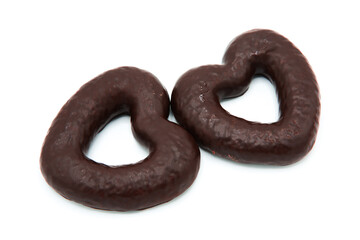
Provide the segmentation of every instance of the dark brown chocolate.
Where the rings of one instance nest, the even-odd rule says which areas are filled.
[[[87,83],[64,105],[53,122],[43,145],[40,162],[43,175],[48,183],[59,193],[66,198],[91,207],[101,209],[123,211],[145,209],[169,201],[183,192],[192,184],[198,172],[200,156],[199,148],[191,135],[179,126],[166,120],[169,113],[169,99],[166,91],[155,77],[149,73],[139,69],[128,67],[123,67],[106,72]],[[130,114],[134,136],[149,148],[150,152],[149,156],[139,163],[120,166],[109,166],[95,162],[84,155],[93,137],[112,119],[119,114]]]
[[[270,30],[252,30],[237,37],[229,46],[224,57],[224,65],[209,65],[190,70],[179,79],[172,93],[172,109],[178,122],[188,130],[202,147],[220,156],[236,161],[246,163],[281,165],[286,165],[296,162],[311,150],[317,134],[320,109],[319,91],[315,76],[304,56],[291,42],[284,37]],[[263,75],[269,78],[276,87],[280,104],[281,117],[277,122],[270,124],[263,124],[249,121],[233,116],[223,109],[220,104],[221,99],[236,97],[245,93],[248,88],[253,76],[258,74]]]

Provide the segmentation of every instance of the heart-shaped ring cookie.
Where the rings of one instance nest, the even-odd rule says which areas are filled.
[[[319,89],[315,76],[305,57],[288,39],[270,30],[252,30],[237,37],[229,46],[224,57],[224,65],[209,65],[190,70],[179,79],[172,93],[172,99],[171,106],[177,121],[191,133],[202,147],[220,156],[240,162],[261,164],[286,165],[296,162],[311,150],[317,134],[320,109]],[[263,124],[249,121],[231,115],[221,107],[220,100],[242,95],[247,90],[252,78],[256,74],[264,75],[272,81],[277,89],[281,114],[279,121],[269,124]]]

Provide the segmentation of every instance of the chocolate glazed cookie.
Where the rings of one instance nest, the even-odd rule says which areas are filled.
[[[190,70],[179,79],[172,93],[172,109],[178,122],[188,130],[202,147],[220,156],[239,162],[261,164],[286,165],[296,162],[311,150],[316,138],[320,109],[319,91],[315,76],[304,56],[291,42],[282,36],[270,30],[252,30],[237,37],[229,46],[224,57],[224,65],[209,65]],[[280,104],[281,115],[279,121],[271,124],[263,124],[249,121],[231,115],[221,107],[219,100],[239,96],[245,93],[253,76],[258,74],[266,76],[276,87]]]
[[[69,199],[93,208],[122,211],[145,209],[169,201],[183,192],[192,184],[198,172],[200,155],[198,147],[192,136],[179,126],[167,120],[169,109],[169,99],[166,91],[155,77],[149,73],[139,69],[127,67],[123,67],[106,72],[87,83],[64,105],[53,122],[43,145],[40,162],[43,175],[48,183],[60,194]],[[149,148],[150,152],[149,156],[142,161],[135,164],[116,166],[109,166],[95,162],[84,155],[93,137],[110,121],[119,114],[130,114],[134,136]]]

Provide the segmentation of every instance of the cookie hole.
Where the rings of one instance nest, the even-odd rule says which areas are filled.
[[[273,123],[279,121],[280,115],[279,104],[277,95],[276,90],[273,84],[267,78],[263,76],[258,75],[254,76],[250,84],[249,88],[245,94],[239,97],[228,99],[223,99],[220,103],[223,108],[231,114],[233,115],[250,121],[262,123]]]
[[[105,164],[111,166],[117,166],[122,165],[133,164],[141,161],[146,158],[149,154],[149,150],[136,141],[132,133],[131,127],[130,116],[126,115],[122,115],[115,118],[107,124],[103,130],[96,135],[90,144],[90,147],[85,155],[96,162]]]

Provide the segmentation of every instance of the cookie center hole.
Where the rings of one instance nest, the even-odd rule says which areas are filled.
[[[232,115],[245,119],[249,121],[264,123],[273,123],[278,121],[280,116],[279,104],[275,87],[266,77],[262,76],[254,76],[250,84],[249,88],[245,94],[239,97],[234,98],[230,99],[225,99],[221,100],[221,106]]]
[[[87,151],[86,156],[95,161],[101,163],[111,166],[116,166],[136,163],[146,158],[149,154],[149,150],[136,141],[132,133],[131,127],[130,116],[125,115],[121,115],[108,123],[102,131],[97,134],[90,144],[89,150]]]

